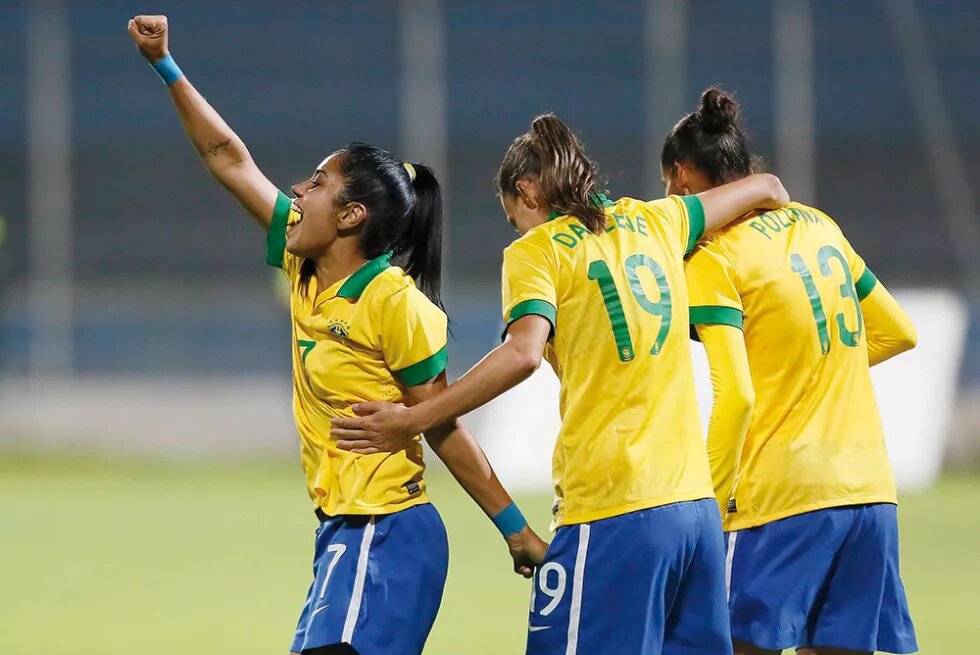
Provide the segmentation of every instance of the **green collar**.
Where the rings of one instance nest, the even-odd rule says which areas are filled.
[[[607,196],[601,193],[595,193],[590,196],[590,199],[595,205],[603,207],[609,207],[615,204],[607,198]],[[564,215],[566,215],[557,211],[554,211],[548,216],[547,221],[551,221]]]
[[[370,282],[386,269],[390,267],[390,260],[393,253],[387,253],[369,261],[349,277],[343,284],[337,292],[337,296],[346,299],[355,299],[361,296]]]

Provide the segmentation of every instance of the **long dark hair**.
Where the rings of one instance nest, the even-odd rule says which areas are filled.
[[[384,149],[355,141],[339,151],[339,166],[346,183],[335,199],[338,207],[353,202],[361,203],[367,210],[367,218],[359,238],[359,247],[366,258],[373,259],[391,251],[394,261],[400,264],[432,302],[441,307],[442,226],[443,204],[440,184],[430,168],[420,163],[411,163],[411,169]],[[311,260],[306,260],[301,270],[301,284],[306,284],[315,271]]]
[[[755,162],[748,149],[746,135],[739,123],[740,106],[732,97],[719,88],[711,87],[702,92],[697,109],[684,117],[677,123],[666,138],[661,155],[661,165],[670,172],[678,162],[691,165],[706,176],[713,185],[720,185],[740,179],[752,173]]]
[[[606,226],[606,216],[597,197],[599,178],[597,163],[588,158],[580,141],[558,117],[549,113],[534,119],[528,132],[516,138],[506,152],[494,182],[499,194],[514,197],[518,195],[517,181],[526,178],[536,178],[546,203],[554,210],[564,215],[576,216],[592,233],[599,233]]]

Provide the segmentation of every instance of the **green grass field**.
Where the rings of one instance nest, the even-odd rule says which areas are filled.
[[[284,654],[309,581],[314,523],[297,466],[286,464],[169,464],[0,455],[0,653],[33,655]],[[968,652],[978,633],[975,614],[980,602],[980,477],[947,479],[931,492],[904,497],[901,507],[903,570],[923,654],[940,655]],[[435,473],[430,482],[431,495],[447,523],[452,548],[449,579],[441,611],[425,653],[432,655],[496,655],[523,652],[529,583],[510,573],[507,554],[496,531],[449,477]],[[546,529],[550,496],[527,495],[518,500],[536,528]]]

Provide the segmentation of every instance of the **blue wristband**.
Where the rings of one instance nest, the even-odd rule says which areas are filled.
[[[150,64],[152,68],[156,71],[164,82],[169,86],[173,84],[184,75],[172,56],[169,54],[161,60]]]
[[[521,531],[527,524],[526,520],[517,506],[513,501],[512,503],[491,519],[504,537],[509,537]]]

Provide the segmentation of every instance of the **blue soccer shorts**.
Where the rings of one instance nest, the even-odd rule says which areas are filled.
[[[826,509],[805,513],[727,535],[727,559],[730,592],[729,603],[733,638],[762,648],[776,650],[798,647],[821,647],[870,652],[911,653],[918,649],[900,572],[896,505],[890,504],[871,504]]]
[[[316,532],[313,582],[307,596],[290,650],[294,652],[312,651],[333,644],[348,643],[361,655],[420,655],[439,609],[448,568],[448,543],[445,528],[437,511],[431,504],[421,504],[393,514],[372,516],[335,516],[323,521]]]
[[[719,513],[714,499],[670,504],[596,521],[560,527],[533,579],[526,654],[536,655],[731,655],[732,649],[725,594],[724,544]]]

